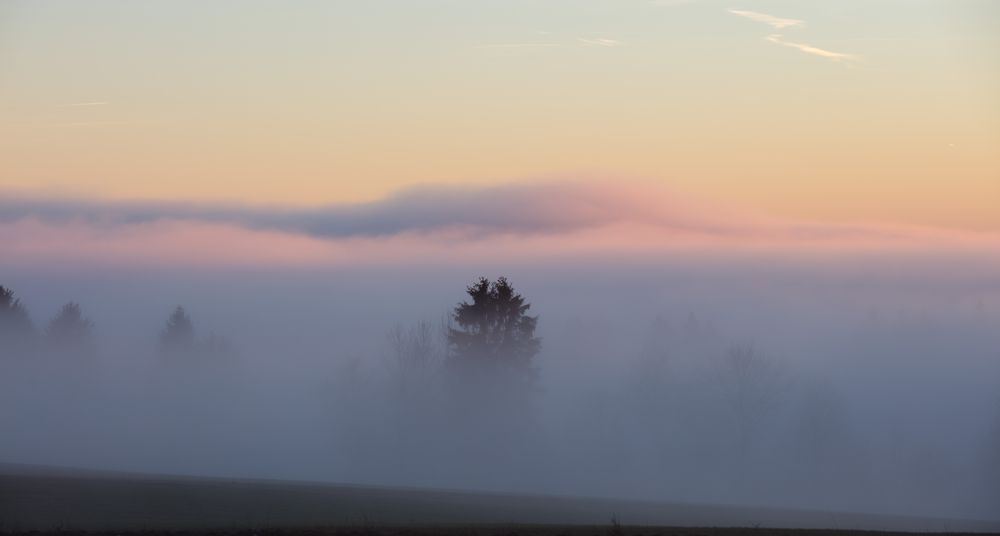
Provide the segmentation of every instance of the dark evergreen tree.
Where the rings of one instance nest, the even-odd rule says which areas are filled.
[[[20,300],[16,297],[11,289],[0,285],[0,353],[7,351],[23,350],[29,343],[34,333],[34,328],[27,310]]]
[[[193,324],[190,317],[181,306],[178,306],[171,315],[167,321],[166,326],[160,335],[160,346],[162,350],[174,352],[183,352],[195,350],[195,332]]]
[[[57,350],[91,351],[93,347],[93,322],[83,316],[81,308],[78,303],[70,302],[62,307],[59,312],[50,322],[45,332],[45,338],[49,345]]]
[[[538,318],[528,314],[530,306],[503,276],[494,281],[483,278],[466,288],[470,301],[458,303],[453,311],[448,331],[445,382],[449,409],[447,417],[451,424],[464,430],[453,438],[453,447],[463,461],[462,471],[476,478],[488,472],[492,461],[502,458],[529,471],[537,461],[535,440],[541,437],[538,420],[536,370],[533,362],[541,347],[540,339],[534,335]]]
[[[532,361],[541,348],[540,339],[534,335],[538,317],[527,315],[530,305],[513,287],[504,276],[493,282],[484,277],[468,287],[467,293],[473,301],[458,303],[453,312],[452,319],[456,327],[449,328],[448,335],[449,354],[448,358],[451,365],[462,367],[480,366],[526,372],[531,370]]]

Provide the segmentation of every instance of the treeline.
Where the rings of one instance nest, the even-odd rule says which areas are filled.
[[[95,334],[95,323],[85,315],[80,304],[75,302],[66,302],[40,331],[31,318],[28,308],[11,288],[0,285],[0,354],[29,355],[38,352],[51,352],[84,356],[93,356],[99,351]],[[192,319],[182,306],[178,306],[167,318],[165,325],[156,338],[158,351],[166,353],[220,355],[233,353],[233,347],[228,341],[212,333],[204,337],[198,337]]]
[[[492,380],[479,384],[498,383],[497,378],[528,380],[534,373],[533,361],[541,348],[541,339],[535,336],[537,317],[528,314],[530,306],[504,276],[494,281],[482,277],[465,289],[470,301],[458,303],[443,332],[447,342],[446,356],[441,357],[436,334],[428,323],[422,323],[407,329],[396,327],[389,334],[390,343],[395,353],[395,364],[406,374],[420,374],[427,371],[433,362],[447,364],[452,369],[461,370],[469,382],[477,383],[476,378]],[[28,355],[36,351],[53,351],[93,356],[97,351],[94,322],[85,316],[79,303],[67,302],[39,333],[32,320],[27,307],[10,288],[0,286],[0,349],[7,353]],[[235,354],[234,346],[227,340],[211,332],[205,336],[199,336],[191,316],[179,305],[170,313],[156,339],[157,350],[161,353],[210,356]]]
[[[0,285],[0,349],[13,353],[24,353],[42,348],[60,351],[71,351],[90,354],[95,351],[93,330],[94,326],[93,322],[84,316],[80,304],[73,302],[66,303],[39,334],[25,305],[15,294],[12,289]]]

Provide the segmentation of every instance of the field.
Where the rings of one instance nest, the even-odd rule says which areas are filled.
[[[217,479],[123,474],[20,466],[0,466],[0,529],[7,532],[56,531],[66,535],[69,531],[210,532],[221,534],[261,533],[282,534],[420,534],[443,533],[487,535],[535,534],[570,535],[622,533],[633,534],[754,534],[767,529],[828,529],[816,533],[831,534],[861,530],[939,532],[1000,530],[999,523],[709,505],[695,505],[600,499],[336,485],[314,483]],[[621,521],[617,530],[611,521],[613,517]]]

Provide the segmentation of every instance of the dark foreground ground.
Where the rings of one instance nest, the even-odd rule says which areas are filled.
[[[434,526],[402,528],[398,527],[348,527],[326,528],[218,530],[188,531],[141,531],[131,532],[69,531],[63,530],[55,531],[12,533],[13,535],[36,536],[92,536],[100,534],[113,534],[117,536],[771,536],[878,536],[944,534],[959,536],[979,536],[985,533],[898,532],[843,530],[696,527],[679,527],[623,526],[616,529],[610,525],[606,526],[477,525],[473,526]]]
[[[0,465],[0,533],[57,533],[63,535],[104,533],[153,535],[168,534],[290,536],[294,535],[427,536],[434,534],[484,536],[601,536],[811,534],[820,535],[859,534],[859,530],[910,532],[1000,532],[1000,522],[939,519],[830,512],[580,498],[336,485],[294,482],[214,479],[123,474],[20,466]]]

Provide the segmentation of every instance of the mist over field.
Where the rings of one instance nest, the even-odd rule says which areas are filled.
[[[992,257],[835,253],[823,256],[707,255],[680,252],[655,258],[554,257],[446,264],[424,259],[397,265],[281,268],[81,269],[58,265],[34,271],[11,266],[0,281],[20,299],[34,323],[34,342],[0,347],[0,460],[6,462],[173,474],[298,480],[628,498],[969,518],[999,519],[1000,479],[1000,284]],[[526,373],[511,381],[495,371],[459,373],[449,366],[447,332],[468,285],[505,274],[536,316],[540,349]],[[86,348],[60,346],[44,335],[50,320],[68,300],[80,304],[82,315],[93,322],[93,339]],[[168,318],[179,304],[191,318],[195,342],[183,351],[165,352],[162,338]]]
[[[774,530],[1000,532],[1000,0],[259,0],[232,2],[189,0],[1,0],[0,5],[0,532],[157,531],[408,536],[450,534],[563,536],[742,535]]]

